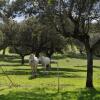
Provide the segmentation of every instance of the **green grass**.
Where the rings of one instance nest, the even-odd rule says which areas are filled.
[[[11,84],[7,78],[4,74],[0,68],[0,100],[100,100],[100,59],[96,58],[95,57],[94,64],[94,83],[95,89],[87,89],[85,88],[86,76],[86,61],[85,56],[82,56],[70,54],[66,56],[60,55],[52,57],[57,60],[59,64],[60,85],[60,90],[58,94],[57,90],[58,92],[58,87],[57,82],[58,84],[57,72],[57,68],[56,64],[52,64],[52,69],[49,73],[48,75],[44,75],[43,72],[43,70],[41,66],[38,66],[38,77],[35,79],[29,80],[29,78],[31,74],[30,66],[28,64],[28,57],[26,57],[26,62],[24,66],[23,67],[20,63],[20,58],[16,55],[10,55],[10,54],[3,57],[4,56],[0,55],[0,67],[2,67],[6,72],[9,76],[13,82],[17,87],[11,86]]]

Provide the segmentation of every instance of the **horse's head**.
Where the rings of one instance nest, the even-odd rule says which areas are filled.
[[[34,59],[35,55],[36,54],[31,53],[33,54],[30,54],[30,59]]]

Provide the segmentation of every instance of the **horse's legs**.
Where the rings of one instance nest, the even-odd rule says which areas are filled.
[[[34,78],[35,74],[35,66],[33,65],[31,67],[32,71],[32,75]]]
[[[35,65],[35,77],[37,74],[37,65]]]
[[[46,67],[45,69],[45,64],[42,64],[43,69],[43,73],[45,73]]]
[[[44,68],[44,73],[47,74],[48,74],[47,65],[45,63]]]
[[[46,70],[49,71],[51,70],[51,65],[49,64],[46,65]]]
[[[49,72],[51,69],[51,64],[49,64]]]

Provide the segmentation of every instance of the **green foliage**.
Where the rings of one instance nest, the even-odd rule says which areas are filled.
[[[95,34],[100,32],[100,21],[96,22],[98,23],[91,24],[90,29],[90,34]]]
[[[94,54],[98,57],[100,57],[100,41],[98,41],[98,44],[97,42],[94,48]]]
[[[18,24],[15,22],[11,20],[9,20],[9,22],[3,24],[2,28],[2,32],[5,34],[6,42],[7,46],[12,45],[13,45],[15,37],[16,33],[17,35]]]
[[[2,45],[4,41],[5,37],[4,39],[4,33],[3,35],[2,31],[0,31],[0,45]]]
[[[6,48],[7,47],[5,35],[1,30],[0,32],[0,50]]]
[[[51,4],[55,3],[57,1],[55,0],[48,0],[48,3]]]

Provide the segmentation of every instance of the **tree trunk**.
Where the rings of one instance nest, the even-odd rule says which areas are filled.
[[[52,53],[46,53],[46,56],[50,58],[51,60]]]
[[[23,66],[25,62],[24,57],[25,56],[21,56],[21,63]]]
[[[39,57],[39,53],[41,52],[36,52],[36,57]]]
[[[83,55],[83,52],[80,48],[79,52],[80,50],[80,55]]]
[[[52,54],[53,56],[54,50],[51,50],[46,52],[46,56],[50,58],[51,59]]]
[[[88,88],[93,88],[93,50],[91,48],[87,50],[87,73],[86,86]]]
[[[2,54],[4,56],[5,56],[6,48],[4,48]]]

